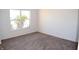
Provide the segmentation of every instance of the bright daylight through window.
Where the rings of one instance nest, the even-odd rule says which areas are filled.
[[[14,30],[18,29],[25,28],[29,27],[29,23],[30,15],[30,11],[26,10],[10,10],[10,22],[12,29],[16,29]]]

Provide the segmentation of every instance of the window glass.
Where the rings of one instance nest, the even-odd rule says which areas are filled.
[[[18,29],[25,28],[29,27],[29,23],[30,15],[30,11],[24,10],[10,10],[10,22],[12,29]]]

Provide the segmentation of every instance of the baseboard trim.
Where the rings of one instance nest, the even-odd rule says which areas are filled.
[[[8,38],[4,39],[1,40],[12,39],[13,38],[22,36],[34,33],[35,33],[37,32],[32,32],[30,33],[29,33],[21,35]]]
[[[48,35],[52,36],[62,39],[67,40],[72,42],[79,43],[76,41],[74,41],[63,38],[55,36],[56,35],[52,35],[48,33],[43,32],[39,32],[46,35]]]

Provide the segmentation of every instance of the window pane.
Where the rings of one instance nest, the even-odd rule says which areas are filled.
[[[17,29],[17,24],[15,22],[17,16],[20,16],[20,11],[18,10],[10,10],[10,17],[11,23],[10,21],[12,29]]]
[[[10,20],[16,20],[16,17],[19,16],[20,16],[20,11],[18,10],[10,10]]]
[[[21,11],[22,13],[22,15],[24,15],[28,17],[29,20],[30,18],[30,11],[23,11],[25,10]]]
[[[30,21],[29,23],[30,15],[30,11],[23,11],[25,10],[21,11],[22,16],[26,16],[27,18],[24,23],[24,24],[23,28],[28,27],[29,27],[29,25]]]

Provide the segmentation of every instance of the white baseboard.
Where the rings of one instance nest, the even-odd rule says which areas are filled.
[[[68,40],[74,42],[79,42],[77,41],[72,40],[65,38],[64,38],[61,36],[56,35],[45,32],[39,31],[39,32],[49,35],[57,37],[63,39]]]

